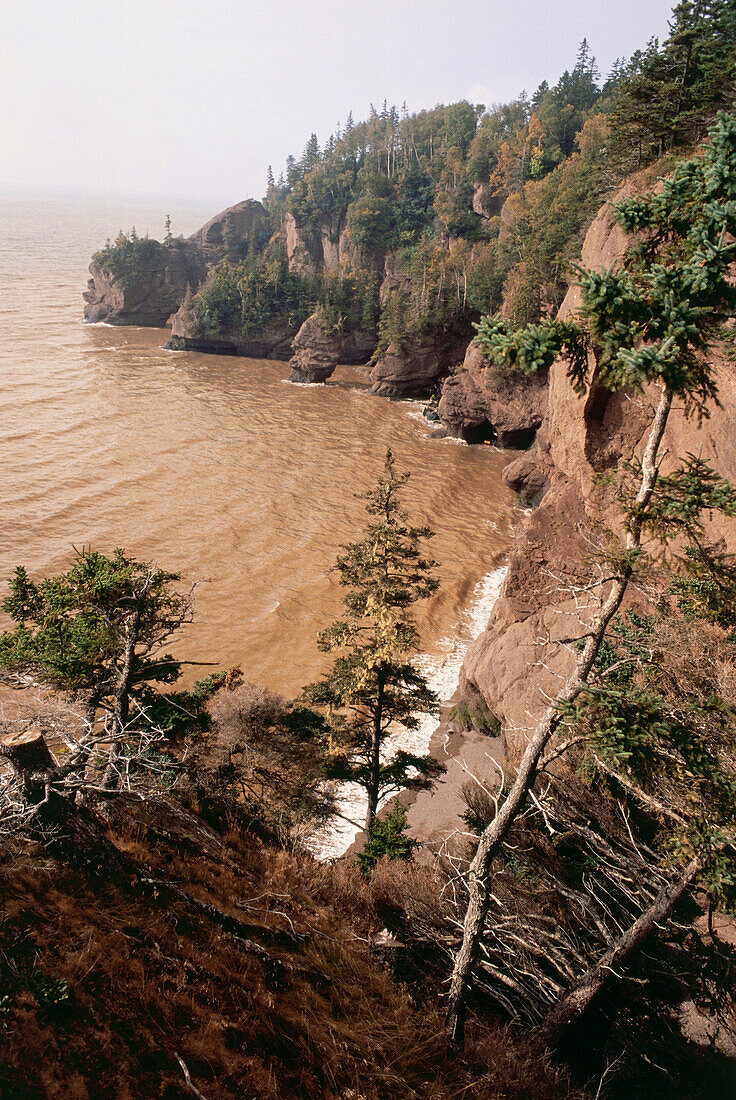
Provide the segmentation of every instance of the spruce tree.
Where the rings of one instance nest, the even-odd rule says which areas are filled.
[[[305,695],[312,704],[328,709],[333,716],[335,744],[330,773],[332,779],[355,782],[364,788],[367,798],[366,828],[370,830],[382,797],[404,788],[419,789],[429,786],[443,768],[430,756],[421,756],[402,750],[392,755],[386,751],[386,741],[398,726],[416,730],[421,714],[437,712],[439,702],[421,672],[411,663],[410,656],[419,650],[419,634],[410,610],[417,601],[430,597],[439,585],[432,571],[436,563],[422,555],[421,543],[432,536],[430,528],[411,526],[398,498],[409,474],[397,474],[391,449],[386,454],[384,474],[373,488],[363,495],[370,521],[361,539],[345,546],[335,565],[344,589],[344,616],[319,636],[319,647],[326,652],[341,651],[330,671],[321,680],[305,688]]]
[[[118,549],[109,557],[88,547],[81,549],[66,572],[34,582],[23,567],[18,567],[10,582],[10,594],[2,601],[2,610],[15,621],[15,628],[0,635],[0,668],[29,673],[42,683],[85,698],[88,725],[92,729],[99,708],[108,714],[112,739],[123,739],[129,719],[131,701],[142,698],[151,683],[173,684],[180,676],[180,663],[163,650],[165,643],[181,627],[192,620],[192,590],[181,592],[175,587],[180,575],[134,559]]]

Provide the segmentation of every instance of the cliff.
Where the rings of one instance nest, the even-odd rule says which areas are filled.
[[[105,321],[110,324],[164,327],[183,303],[188,287],[195,291],[205,279],[208,269],[227,252],[245,255],[252,244],[259,245],[265,232],[266,216],[262,203],[246,200],[218,214],[186,240],[176,238],[163,243],[145,238],[128,239],[114,247],[110,246],[95,254],[89,267],[90,277],[84,297],[84,317],[87,322]]]
[[[174,241],[167,246],[155,241],[139,242],[147,247],[138,249],[130,265],[114,269],[97,253],[89,267],[90,276],[87,290],[83,295],[85,300],[84,315],[86,321],[91,323],[103,321],[116,325],[164,326],[183,301],[187,286],[197,287],[205,276],[206,264],[200,249],[189,241]]]
[[[494,441],[503,447],[530,447],[543,421],[547,407],[548,381],[546,372],[534,375],[502,374],[493,367],[472,342],[467,349],[462,368],[444,381],[437,412],[451,434],[471,443]]]
[[[575,393],[567,377],[566,363],[558,360],[550,369],[548,406],[533,449],[507,470],[507,480],[516,488],[529,490],[528,496],[544,494],[538,507],[517,526],[504,587],[484,633],[468,648],[460,686],[471,699],[477,690],[501,721],[507,749],[512,757],[522,750],[526,738],[572,668],[574,656],[563,640],[578,636],[595,603],[596,591],[583,591],[581,585],[590,585],[593,568],[589,559],[603,528],[621,531],[615,484],[606,486],[597,479],[599,474],[612,473],[642,449],[653,413],[653,393],[610,392],[594,382],[582,398]],[[736,478],[736,366],[722,355],[715,355],[715,371],[721,404],[702,425],[685,418],[682,408],[672,412],[664,440],[669,462],[689,452],[702,453],[722,477]],[[620,262],[628,243],[608,204],[601,209],[587,233],[582,252],[582,265],[592,269],[610,268]],[[710,521],[709,538],[722,539],[730,551],[736,550],[736,520]],[[644,173],[628,181],[615,197],[626,198],[651,186],[652,179]],[[570,317],[579,305],[578,289],[571,288],[560,310],[560,317]]]
[[[383,318],[389,318],[387,330],[391,335],[387,344],[379,349],[374,360],[370,365],[370,379],[373,393],[388,397],[399,397],[413,395],[427,395],[450,368],[460,362],[472,330],[468,317],[450,318],[436,317],[433,324],[426,324],[418,328],[410,324],[414,304],[421,291],[415,279],[408,273],[389,273],[384,277],[380,290],[380,304]]]

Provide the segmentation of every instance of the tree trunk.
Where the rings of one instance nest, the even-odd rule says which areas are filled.
[[[42,731],[36,727],[30,727],[23,731],[7,734],[0,738],[0,755],[6,758],[20,780],[25,797],[32,803],[40,801],[44,794],[45,786],[42,776],[56,766],[47,745]]]
[[[150,583],[150,576],[138,596],[134,615],[127,629],[123,663],[115,693],[113,715],[113,743],[110,748],[108,761],[101,785],[107,789],[113,789],[118,783],[117,763],[119,756],[118,748],[128,722],[129,712],[130,691],[136,662],[136,648],[138,641],[140,622]]]
[[[653,903],[617,941],[611,949],[590,969],[577,986],[558,1003],[547,1016],[540,1031],[540,1041],[548,1048],[554,1047],[569,1024],[582,1016],[592,1003],[617,967],[626,961],[635,949],[642,945],[658,923],[667,919],[676,905],[696,878],[701,869],[699,859],[694,859],[687,866],[679,879],[663,888]]]
[[[524,752],[514,784],[496,816],[483,832],[469,870],[469,900],[464,922],[463,941],[454,963],[448,1004],[446,1026],[451,1043],[459,1049],[463,1049],[467,990],[472,968],[476,960],[488,905],[485,884],[494,858],[513,823],[536,779],[538,764],[547,745],[561,722],[559,703],[571,702],[585,686],[596,659],[608,625],[620,607],[634,568],[627,562],[612,588],[593,624],[574,672],[555,701],[545,712]],[[657,457],[672,402],[672,393],[663,387],[643,458],[641,481],[626,541],[626,550],[636,550],[640,547],[643,512],[649,502],[656,483],[658,468]]]
[[[370,766],[371,770],[368,792],[368,803],[366,823],[366,830],[369,831],[376,815],[380,790],[380,761],[381,739],[381,727],[383,707],[384,685],[384,672],[378,671],[378,678],[377,701],[373,719]]]

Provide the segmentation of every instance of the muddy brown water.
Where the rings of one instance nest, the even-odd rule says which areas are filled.
[[[435,439],[418,402],[391,402],[371,395],[360,370],[341,367],[326,386],[289,385],[287,363],[163,351],[166,330],[83,325],[81,295],[91,252],[121,227],[161,235],[166,208],[103,201],[0,197],[0,516],[0,588],[19,563],[36,578],[67,567],[74,546],[91,545],[109,553],[116,546],[183,574],[185,583],[196,582],[195,620],[170,647],[178,657],[225,667],[239,664],[247,677],[290,696],[321,673],[330,659],[317,650],[316,635],[340,613],[340,586],[330,568],[341,545],[360,536],[367,517],[356,495],[375,483],[390,444],[400,469],[412,474],[403,497],[413,520],[436,531],[431,548],[442,584],[435,598],[418,608],[424,666],[443,698],[452,692],[467,641],[482,629],[499,584],[499,570],[518,513],[500,475],[508,456],[491,448]],[[195,208],[171,210],[174,232],[190,233],[213,212]],[[210,670],[189,666],[187,681]],[[426,749],[433,725],[418,735]]]
[[[442,581],[438,595],[419,612],[423,648],[430,652],[461,617],[479,581],[495,567],[509,544],[515,506],[500,477],[506,456],[492,449],[434,440],[417,403],[391,402],[370,395],[360,371],[342,367],[327,386],[289,385],[287,364],[163,351],[165,330],[82,325],[82,295],[90,252],[121,226],[159,234],[166,210],[106,202],[4,198],[0,203],[0,431],[2,435],[0,579],[22,562],[36,577],[65,567],[73,545],[91,544],[108,552],[117,545],[197,581],[195,622],[175,644],[177,655],[243,667],[247,676],[290,694],[325,666],[314,639],[339,611],[339,586],[329,569],[341,544],[359,536],[366,516],[354,494],[369,487],[381,470],[386,447],[392,445],[400,468],[412,472],[404,497],[413,519],[436,530],[431,549]],[[208,214],[207,209],[173,210],[174,231],[191,232]]]

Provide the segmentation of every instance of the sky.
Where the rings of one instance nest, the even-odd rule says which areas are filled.
[[[628,56],[654,36],[665,37],[673,0],[331,0],[47,0],[0,0],[0,190],[209,201],[217,208],[264,194],[268,164],[278,177],[290,152],[299,157],[312,130],[323,143],[352,110],[356,122],[387,100],[412,111],[466,98],[485,105],[507,101],[572,67],[580,40],[586,36],[604,76],[618,56]]]

